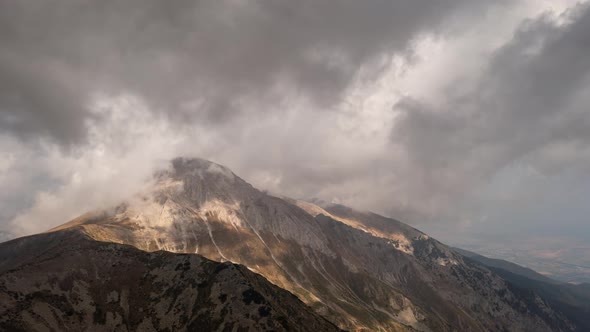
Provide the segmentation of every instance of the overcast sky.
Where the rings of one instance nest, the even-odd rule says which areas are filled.
[[[43,231],[91,209],[109,206],[140,190],[153,171],[175,156],[198,156],[219,162],[259,188],[297,198],[319,198],[393,216],[453,243],[459,238],[479,236],[489,241],[504,236],[560,235],[590,242],[590,7],[583,2],[549,0],[422,0],[184,1],[132,0],[126,1],[0,0],[0,229],[17,236]]]

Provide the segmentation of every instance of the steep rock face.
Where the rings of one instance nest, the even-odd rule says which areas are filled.
[[[309,203],[296,202],[301,206],[305,206],[306,210],[320,218],[334,219],[377,237],[391,240],[396,248],[407,253],[423,268],[419,276],[409,273],[408,278],[401,287],[410,287],[405,291],[410,294],[416,294],[420,292],[412,278],[423,278],[437,292],[429,297],[432,301],[423,305],[438,313],[449,309],[449,301],[477,320],[485,330],[503,330],[532,331],[537,330],[566,331],[581,331],[584,327],[571,319],[576,317],[566,315],[563,310],[555,310],[548,298],[542,298],[536,293],[523,293],[522,289],[516,288],[497,274],[492,272],[483,265],[476,264],[471,260],[467,260],[447,246],[419,231],[398,221],[368,212],[360,212],[341,205],[333,204],[323,204],[310,209]],[[445,303],[437,307],[437,299],[443,299]],[[518,322],[525,318],[527,323]],[[405,244],[400,249],[400,243]]]
[[[0,245],[0,331],[257,331],[337,331],[337,327],[316,314],[293,295],[275,286],[242,266],[211,261],[198,255],[176,254],[161,251],[149,253],[124,245],[94,241],[74,230],[65,230],[16,240]]]
[[[573,329],[570,322],[540,299],[529,300],[510,291],[502,279],[485,268],[465,261],[446,246],[419,231],[400,222],[374,214],[358,212],[341,206],[323,206],[270,196],[257,190],[223,166],[199,159],[175,159],[169,169],[157,173],[155,186],[137,197],[111,210],[84,215],[57,229],[76,229],[97,240],[129,244],[146,251],[163,250],[184,253],[198,253],[212,260],[237,262],[262,275],[273,283],[294,293],[326,318],[344,328],[352,330],[447,331],[567,331]]]

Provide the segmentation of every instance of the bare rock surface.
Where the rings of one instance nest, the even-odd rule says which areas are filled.
[[[339,331],[335,326],[316,314],[295,296],[271,284],[264,278],[239,265],[215,262],[194,254],[176,254],[162,251],[147,252],[125,245],[95,241],[74,230],[65,230],[19,239],[0,245],[0,255],[3,263],[0,267],[0,330],[5,331]]]

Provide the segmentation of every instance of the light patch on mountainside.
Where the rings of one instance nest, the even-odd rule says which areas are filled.
[[[385,233],[377,229],[368,226],[357,220],[333,215],[317,205],[312,203],[300,200],[294,200],[295,204],[314,216],[321,214],[360,230],[378,237],[392,240],[390,243],[394,248],[407,254],[412,255],[414,250],[412,245],[412,241],[405,235],[402,233]]]

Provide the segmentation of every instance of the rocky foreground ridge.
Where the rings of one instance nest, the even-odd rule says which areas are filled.
[[[0,245],[0,331],[236,331],[340,331],[337,327],[315,313],[296,297],[242,266],[226,262],[215,262],[194,254],[176,254],[163,251],[146,252],[127,245],[96,241],[75,230],[65,230],[19,239]]]

